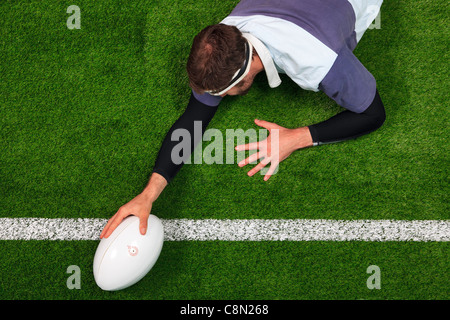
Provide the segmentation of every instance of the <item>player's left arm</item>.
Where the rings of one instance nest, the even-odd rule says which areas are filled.
[[[375,96],[371,104],[365,111],[358,113],[348,110],[346,110],[336,115],[325,121],[312,125],[308,127],[310,131],[315,146],[318,145],[338,142],[353,139],[372,132],[376,130],[382,126],[386,118],[385,109],[377,89],[375,95]]]
[[[374,131],[381,127],[386,118],[385,109],[377,90],[374,99],[368,108],[360,113],[346,110],[334,116],[327,120],[310,126],[293,129],[284,128],[274,123],[260,120],[255,120],[256,124],[265,128],[269,131],[269,135],[265,140],[237,146],[236,151],[247,150],[257,150],[257,152],[240,162],[238,166],[242,167],[254,161],[261,160],[258,164],[248,172],[249,177],[253,175],[270,163],[270,166],[263,179],[267,181],[275,171],[279,163],[285,159],[296,150],[316,145],[340,142],[356,138]]]

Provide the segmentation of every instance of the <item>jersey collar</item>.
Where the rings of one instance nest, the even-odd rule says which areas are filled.
[[[243,35],[252,45],[257,52],[261,60],[265,70],[269,85],[272,88],[278,87],[282,83],[270,53],[266,46],[258,39],[250,33],[243,33]]]

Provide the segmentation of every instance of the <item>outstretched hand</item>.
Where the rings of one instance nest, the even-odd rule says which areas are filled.
[[[152,206],[152,202],[145,195],[141,193],[129,202],[121,207],[119,209],[115,215],[109,219],[109,220],[101,233],[100,238],[108,238],[111,234],[117,227],[122,221],[122,220],[131,215],[139,217],[140,221],[139,228],[142,235],[146,235],[148,217],[149,217]]]
[[[261,161],[247,173],[251,176],[258,172],[270,163],[270,167],[265,174],[264,181],[267,181],[276,171],[280,162],[284,160],[294,151],[301,148],[312,146],[313,144],[312,138],[308,127],[304,127],[293,129],[289,129],[267,121],[255,119],[255,124],[267,129],[269,133],[268,137],[262,141],[236,146],[235,150],[239,151],[248,150],[257,150],[257,152],[237,164],[242,167],[252,162],[259,160]]]
[[[147,223],[153,203],[159,196],[168,183],[166,179],[161,175],[155,172],[153,172],[146,187],[139,195],[121,207],[117,212],[107,223],[100,235],[100,238],[108,238],[121,222],[128,216],[133,215],[137,216],[140,220],[139,228],[142,235],[145,235],[147,230]]]

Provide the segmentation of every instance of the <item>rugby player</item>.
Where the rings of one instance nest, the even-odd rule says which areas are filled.
[[[186,129],[194,137],[194,122],[200,121],[203,133],[217,110],[222,99],[229,95],[245,95],[250,89],[256,75],[264,71],[270,87],[275,88],[281,84],[280,74],[285,74],[304,90],[322,91],[345,110],[322,122],[292,129],[282,127],[275,123],[255,119],[256,124],[267,129],[269,134],[266,140],[237,146],[235,150],[256,150],[258,151],[239,163],[239,167],[260,160],[247,174],[251,176],[270,164],[263,180],[270,178],[277,166],[293,152],[303,148],[353,139],[377,130],[385,121],[385,110],[376,85],[376,80],[352,52],[369,26],[379,13],[383,0],[241,0],[231,13],[218,24],[206,27],[195,37],[187,63],[187,71],[192,92],[187,108],[171,128],[163,141],[149,181],[145,189],[131,201],[121,207],[104,228],[100,237],[108,237],[126,216],[133,215],[140,217],[140,232],[145,235],[148,219],[153,203],[181,168],[184,162],[176,163],[171,159],[172,148],[179,142],[171,140],[172,132],[178,129]],[[277,130],[278,152],[271,152],[270,144],[271,132]],[[198,142],[191,138],[191,151]]]

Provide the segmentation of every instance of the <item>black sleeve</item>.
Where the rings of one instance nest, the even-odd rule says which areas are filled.
[[[199,102],[192,93],[187,108],[177,121],[173,125],[168,132],[163,142],[158,154],[153,171],[161,175],[166,179],[168,183],[173,179],[184,163],[177,163],[172,160],[172,149],[181,141],[172,141],[172,133],[178,129],[184,129],[189,132],[191,139],[191,146],[189,155],[183,155],[184,159],[188,158],[199,141],[201,140],[195,141],[194,138],[202,138],[194,135],[195,122],[201,121],[202,136],[206,129],[206,128],[213,117],[218,107],[212,107]]]
[[[377,90],[373,101],[369,107],[362,113],[357,113],[347,110],[340,113],[323,122],[309,126],[314,145],[318,145],[338,142],[356,138],[374,131],[380,127],[384,123],[386,116],[384,106]]]

